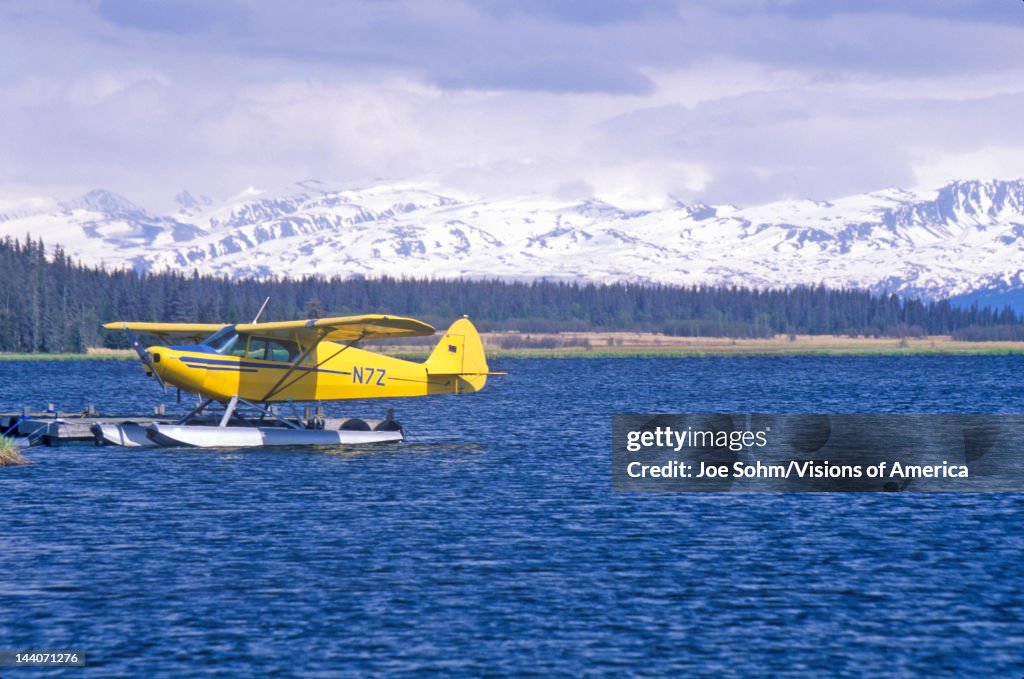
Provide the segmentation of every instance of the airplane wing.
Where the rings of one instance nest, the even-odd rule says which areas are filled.
[[[166,344],[198,344],[215,332],[223,328],[226,324],[172,323],[128,322],[117,321],[102,325],[105,329],[119,331],[126,329],[141,334],[153,336],[160,342]]]
[[[329,341],[346,343],[364,339],[368,340],[431,335],[436,331],[433,327],[416,319],[376,314],[294,321],[242,324],[235,325],[237,332],[256,337],[275,339],[298,340],[305,344],[321,341]]]

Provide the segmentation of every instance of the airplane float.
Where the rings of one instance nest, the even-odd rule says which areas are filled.
[[[199,396],[199,404],[191,413],[173,423],[96,425],[94,432],[106,442],[121,445],[228,447],[352,444],[404,440],[404,431],[390,416],[381,422],[314,419],[282,416],[272,404],[375,398],[388,398],[470,393],[482,390],[490,373],[480,336],[467,317],[454,322],[424,362],[408,361],[359,348],[363,341],[433,335],[435,328],[415,319],[379,314],[264,323],[253,323],[225,324],[114,322],[104,324],[105,329],[126,331],[147,372],[159,382]],[[136,333],[155,337],[159,344],[144,348]],[[222,405],[223,413],[212,418],[206,409]]]

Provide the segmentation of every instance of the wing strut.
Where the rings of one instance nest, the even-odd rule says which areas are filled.
[[[319,344],[329,332],[329,329],[324,329],[319,332],[317,339],[308,346],[292,363],[288,370],[263,397],[260,402],[266,403],[271,398],[285,388],[294,384],[294,381],[283,387],[281,386],[292,373],[296,370],[299,365]]]
[[[281,386],[290,375],[294,372],[298,365],[323,339],[329,332],[329,330],[321,330],[318,339],[298,357],[291,367],[271,389],[264,396],[260,401],[265,403],[269,399],[278,393],[291,386],[310,373],[305,373],[301,374],[284,386]],[[342,348],[323,360],[318,362],[315,367],[318,368],[350,348],[352,344],[345,344]],[[365,330],[362,335],[353,341],[353,343],[360,341],[369,333]]]

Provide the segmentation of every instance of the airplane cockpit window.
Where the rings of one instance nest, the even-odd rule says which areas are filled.
[[[238,340],[228,351],[227,354],[235,357],[244,358],[248,356],[247,347],[248,338],[244,336],[240,336]]]
[[[293,342],[282,340],[268,340],[266,350],[266,360],[281,362],[292,362],[299,356],[300,352],[297,345]]]
[[[293,362],[301,353],[298,345],[294,342],[286,340],[277,340],[245,336],[241,336],[231,327],[226,327],[207,338],[203,343],[221,354],[233,356],[240,358],[281,362]]]
[[[280,362],[293,362],[300,353],[297,345],[289,341],[250,337],[242,337],[230,351],[230,355],[252,360],[260,360]]]
[[[238,343],[239,336],[232,325],[218,331],[206,339],[203,344],[209,346],[219,353],[225,354],[231,351],[234,346]],[[244,340],[241,344],[244,346]]]
[[[245,358],[265,360],[267,340],[256,338],[251,338],[248,344],[248,348],[244,355]]]

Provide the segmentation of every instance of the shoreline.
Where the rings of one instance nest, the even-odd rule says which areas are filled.
[[[694,358],[720,356],[753,357],[778,356],[893,356],[916,355],[1024,355],[1024,342],[977,342],[957,341],[948,336],[933,336],[917,338],[885,338],[803,335],[753,339],[738,339],[703,337],[675,337],[651,333],[622,332],[552,333],[481,333],[488,358]],[[137,360],[134,351],[91,348],[84,354],[63,353],[53,354],[0,353],[0,362],[12,361]],[[421,360],[426,358],[439,338],[435,335],[420,344],[369,345],[374,351],[399,358]]]
[[[786,356],[891,356],[914,355],[1007,355],[1024,354],[1024,342],[977,342],[957,341],[948,336],[931,336],[916,338],[885,338],[820,335],[777,335],[771,338],[739,339],[708,337],[677,337],[651,333],[623,332],[547,333],[482,333],[488,358],[694,358],[724,356],[747,357]],[[387,346],[379,349],[384,353],[405,358],[426,358],[432,346]]]

